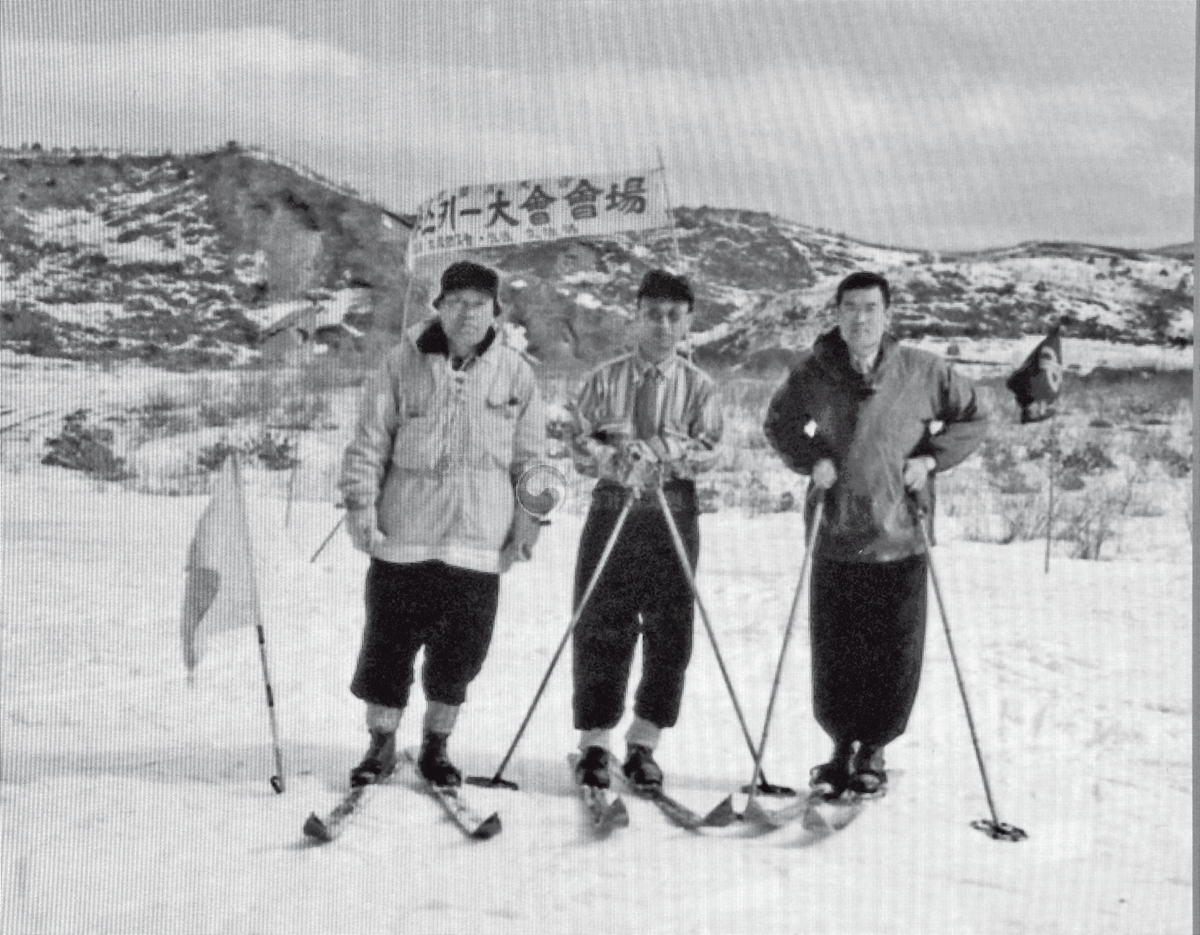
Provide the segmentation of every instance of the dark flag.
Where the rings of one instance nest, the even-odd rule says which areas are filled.
[[[1051,405],[1058,399],[1062,384],[1063,360],[1060,334],[1061,324],[1055,324],[1044,339],[1039,343],[1020,366],[1011,374],[1006,383],[1007,388],[1012,391],[1021,409],[1021,424],[1043,421],[1056,414]]]

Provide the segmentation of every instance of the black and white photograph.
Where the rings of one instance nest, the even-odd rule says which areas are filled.
[[[1181,935],[1193,931],[1193,585],[1196,3],[1152,0],[0,0],[0,931],[8,935],[650,935]]]

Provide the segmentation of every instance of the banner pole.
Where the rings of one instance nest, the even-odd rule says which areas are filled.
[[[658,160],[658,167],[661,174],[665,204],[670,222],[670,229],[676,266],[682,273],[682,263],[674,214],[667,179],[665,164],[660,146],[656,148]]]
[[[670,232],[672,240],[676,272],[682,275],[683,271],[682,257],[680,252],[676,222],[667,182],[666,169],[661,147],[656,147],[658,162],[658,167],[661,174],[665,206],[670,220]],[[687,359],[689,363],[694,362],[694,354],[690,332],[686,337]]]

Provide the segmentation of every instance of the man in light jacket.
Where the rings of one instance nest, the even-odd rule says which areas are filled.
[[[961,462],[985,439],[988,416],[972,385],[939,356],[899,344],[887,331],[891,316],[888,280],[871,272],[857,272],[845,278],[837,288],[837,328],[820,336],[771,401],[764,427],[766,437],[791,469],[811,477],[805,519],[810,523],[818,495],[825,498],[824,518],[815,543],[810,594],[810,622],[815,717],[834,743],[832,760],[812,769],[811,786],[819,795],[879,795],[886,789],[883,747],[903,733],[916,696],[922,664],[926,614],[927,558],[917,519],[918,499],[929,512],[933,475]]]
[[[520,352],[500,342],[497,329],[499,277],[491,268],[463,261],[446,268],[433,306],[437,316],[411,329],[365,385],[354,439],[346,449],[339,485],[347,510],[347,528],[356,548],[372,556],[365,587],[366,623],[351,692],[367,703],[366,718],[371,737],[369,751],[350,776],[354,785],[374,783],[391,771],[396,761],[395,735],[412,686],[415,655],[424,646],[422,682],[427,704],[418,767],[425,779],[440,785],[460,785],[461,773],[447,757],[447,743],[468,685],[481,670],[489,646],[497,609],[500,576],[516,561],[529,560],[543,521],[518,506],[513,490],[523,472],[540,459],[545,437],[544,411],[532,367]]]

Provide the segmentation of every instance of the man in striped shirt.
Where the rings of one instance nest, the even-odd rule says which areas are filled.
[[[698,508],[694,477],[714,464],[722,431],[722,418],[713,380],[679,353],[690,327],[695,295],[686,279],[661,270],[649,270],[637,291],[636,350],[601,366],[589,376],[574,407],[573,454],[577,470],[598,479],[579,546],[575,582],[576,607],[591,578],[624,504],[632,496],[636,501],[574,632],[574,724],[581,733],[578,781],[603,788],[609,784],[610,735],[624,713],[626,687],[639,631],[643,638],[643,667],[634,702],[634,719],[626,734],[625,776],[636,786],[654,788],[662,784],[662,773],[653,756],[662,729],[676,724],[692,645],[694,598],[655,491],[660,484],[694,572],[699,552]]]

